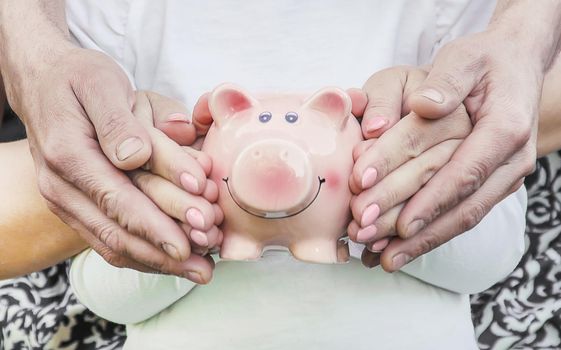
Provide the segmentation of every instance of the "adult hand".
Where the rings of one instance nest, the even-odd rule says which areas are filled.
[[[168,165],[184,164],[186,160],[197,161],[189,165],[189,169],[198,169],[208,177],[212,168],[211,159],[205,154],[189,146],[179,148],[178,143],[192,145],[196,139],[197,132],[191,122],[186,109],[181,103],[152,92],[141,91],[136,93],[136,101],[133,111],[134,115],[141,121],[148,131],[153,141],[153,150],[151,159],[143,166],[144,170],[135,170],[129,173],[134,183],[163,211],[178,222],[190,239],[192,251],[199,255],[203,255],[220,244],[222,234],[218,228],[223,219],[223,212],[216,203],[218,196],[218,187],[212,180],[208,179],[203,194],[197,195],[187,192],[173,180],[175,176],[175,168]],[[162,129],[173,135],[175,142],[164,133]]]
[[[125,74],[113,60],[99,52],[74,47],[68,44],[61,44],[56,51],[56,58],[49,64],[33,67],[33,76],[22,77],[24,70],[19,69],[16,63],[2,67],[11,105],[26,124],[30,146],[37,170],[40,191],[47,200],[51,209],[78,232],[101,255],[113,265],[180,275],[190,278],[209,274],[198,270],[189,259],[190,252],[188,239],[180,227],[137,188],[121,170],[130,170],[141,166],[151,159],[153,141],[150,134],[134,116],[131,111],[135,101],[135,95]],[[172,164],[162,164],[171,180],[196,196],[204,192],[206,184],[206,176],[191,156],[186,153],[182,161]]]
[[[495,204],[522,185],[523,177],[533,171],[536,152],[536,122],[543,77],[555,56],[561,32],[561,3],[553,1],[540,2],[522,1],[515,2],[499,1],[497,9],[489,28],[484,32],[456,40],[442,48],[436,57],[426,80],[408,100],[409,107],[419,115],[428,118],[446,118],[463,102],[474,125],[473,131],[451,158],[405,206],[399,215],[396,232],[406,240],[395,240],[386,248],[382,257],[382,264],[388,271],[395,271],[414,258],[431,250],[477,224]],[[354,175],[363,190],[375,186],[394,168],[386,166],[383,158],[373,161],[371,169]],[[522,22],[526,30],[519,30]]]
[[[368,96],[367,102],[361,105],[359,98],[353,101],[356,112],[363,116],[362,129],[366,140],[356,146],[353,153],[355,164],[349,185],[355,194],[351,201],[353,217],[347,231],[351,240],[366,244],[367,248],[363,253],[363,262],[369,266],[379,263],[381,251],[398,239],[396,227],[397,218],[406,202],[425,185],[438,170],[446,164],[461,142],[471,132],[471,123],[463,105],[448,117],[432,121],[420,117],[409,109],[409,97],[426,78],[428,72],[419,68],[403,66],[383,70],[373,75],[363,87]],[[359,175],[370,169],[392,169],[376,185],[365,190],[362,189],[363,180]],[[369,126],[380,124],[375,120],[384,118],[384,127],[373,130]],[[385,261],[382,266],[391,272],[391,267]]]

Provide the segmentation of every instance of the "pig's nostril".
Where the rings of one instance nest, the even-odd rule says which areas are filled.
[[[252,154],[255,159],[256,157],[256,159],[261,157],[261,151],[259,150],[254,150]]]
[[[280,156],[281,160],[286,161],[288,160],[289,153],[288,150],[283,150],[280,152]]]

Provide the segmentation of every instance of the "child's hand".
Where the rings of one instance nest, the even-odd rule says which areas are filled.
[[[182,147],[156,128],[162,128],[181,144],[191,144],[196,141],[197,131],[194,125],[189,121],[186,108],[178,102],[151,92],[137,92],[133,112],[146,128],[153,140],[151,157],[142,170],[136,170],[128,173],[132,180],[160,209],[174,219],[184,230],[192,246],[189,252],[204,256],[211,249],[220,244],[223,235],[217,227],[223,219],[222,211],[215,203],[218,196],[218,189],[215,183],[207,178],[211,170],[211,160],[204,154],[190,147]],[[186,277],[198,283],[209,282],[213,265],[211,259],[191,254],[189,259],[197,262],[200,276],[195,275]]]
[[[354,151],[355,165],[350,181],[350,187],[355,195],[351,202],[353,219],[348,228],[349,237],[354,241],[366,244],[369,251],[379,252],[385,249],[387,256],[392,252],[390,248],[384,249],[390,244],[390,238],[399,234],[397,219],[406,201],[414,195],[442,167],[449,161],[452,155],[461,142],[471,131],[471,122],[463,106],[448,117],[436,120],[423,119],[410,111],[407,101],[408,96],[424,79],[427,74],[423,70],[409,67],[397,67],[380,72],[371,77],[364,86],[369,98],[365,107],[362,125],[364,137],[368,139],[359,144]],[[363,262],[376,265],[380,258],[379,254],[375,255],[366,250],[363,254]],[[391,260],[382,260],[383,267],[389,271],[395,270]],[[380,128],[371,127],[382,124]]]

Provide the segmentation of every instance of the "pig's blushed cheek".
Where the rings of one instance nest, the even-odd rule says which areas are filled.
[[[324,175],[326,182],[327,188],[331,190],[335,190],[339,188],[341,183],[341,177],[336,171],[332,170],[330,170]]]

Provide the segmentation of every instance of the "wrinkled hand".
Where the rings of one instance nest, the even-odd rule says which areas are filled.
[[[197,270],[201,265],[191,259],[188,239],[182,229],[137,188],[122,171],[138,168],[150,160],[168,178],[194,195],[202,194],[206,187],[206,175],[194,158],[188,154],[175,158],[173,163],[158,163],[158,158],[154,156],[152,134],[134,116],[131,111],[135,101],[135,95],[125,74],[113,60],[99,52],[72,47],[61,50],[56,63],[35,68],[34,76],[26,80],[11,81],[10,76],[6,78],[11,105],[26,124],[30,146],[38,174],[39,188],[52,210],[79,233],[97,252],[113,265],[148,271],[156,271],[185,276],[209,276],[208,272]],[[204,229],[215,219],[205,218]],[[194,127],[190,127],[193,141],[195,134]]]
[[[438,170],[446,164],[460,144],[471,131],[471,123],[469,117],[462,106],[445,119],[429,120],[420,117],[410,110],[408,101],[414,90],[425,80],[427,73],[422,69],[411,67],[396,67],[381,71],[373,75],[363,87],[368,96],[368,103],[364,106],[356,106],[359,110],[364,109],[362,127],[366,140],[355,147],[354,154],[355,164],[350,181],[350,186],[354,194],[351,203],[353,219],[348,228],[349,237],[354,241],[367,244],[363,254],[363,263],[371,267],[378,264],[380,260],[380,252],[387,249],[389,253],[400,240],[397,236],[397,219],[406,202],[426,184]],[[377,176],[378,169],[384,171],[385,176],[372,187],[367,183]],[[384,119],[383,128],[370,129],[370,125],[381,125],[376,119]],[[387,263],[387,259],[383,259],[383,267],[389,271],[393,271]],[[369,169],[370,177],[359,177]]]
[[[513,192],[522,184],[524,176],[532,172],[535,165],[537,113],[544,73],[549,67],[556,52],[561,32],[559,22],[561,15],[561,4],[552,1],[540,3],[537,7],[530,1],[511,2],[499,1],[498,9],[487,31],[455,40],[442,48],[437,55],[427,78],[407,100],[408,105],[416,114],[429,119],[445,119],[463,103],[474,126],[473,131],[461,144],[447,163],[405,205],[397,219],[397,232],[404,240],[392,241],[382,255],[382,264],[388,271],[395,271],[414,258],[429,251],[479,223],[494,205]],[[396,168],[388,159],[381,155],[372,161],[372,166],[355,170],[354,181],[363,191],[377,185]],[[398,118],[393,112],[400,106],[393,100],[382,97],[379,102],[374,101],[368,108],[384,107],[390,113],[389,120]],[[528,24],[524,31],[519,31],[521,23]],[[529,9],[534,11],[531,17],[526,16]],[[366,118],[365,127],[373,123]]]
[[[187,192],[172,182],[173,177],[166,165],[184,163],[184,158],[189,155],[188,159],[195,159],[198,164],[191,164],[192,169],[197,167],[208,177],[212,167],[211,159],[203,153],[189,146],[181,147],[177,144],[193,145],[196,135],[203,132],[194,129],[188,117],[188,111],[181,103],[152,92],[137,92],[133,113],[139,119],[149,132],[153,142],[153,150],[151,159],[146,163],[143,170],[136,170],[129,172],[131,179],[160,209],[178,222],[190,239],[193,252],[199,255],[205,255],[210,250],[218,246],[222,239],[222,234],[218,227],[223,219],[223,213],[216,203],[218,196],[218,187],[212,180],[208,179],[203,194],[197,195]]]

